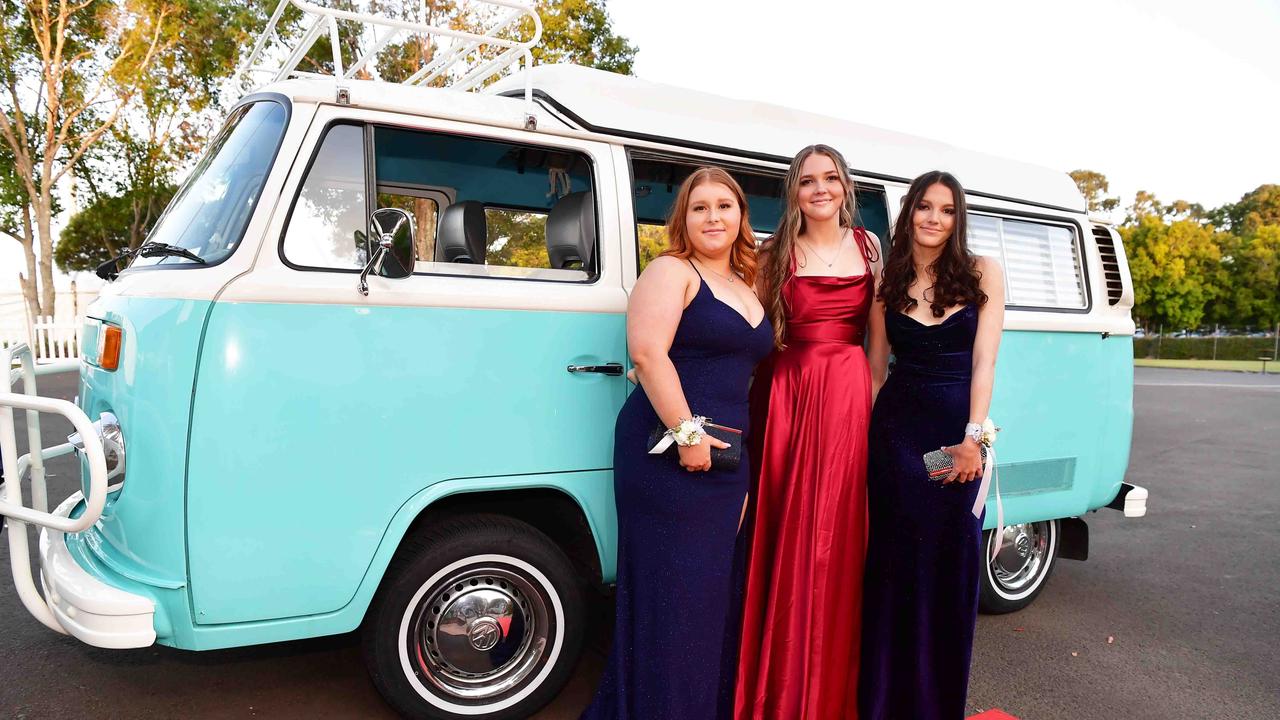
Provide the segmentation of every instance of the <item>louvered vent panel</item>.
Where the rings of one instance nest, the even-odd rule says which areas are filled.
[[[1110,305],[1115,305],[1120,302],[1123,292],[1123,282],[1115,242],[1110,230],[1103,226],[1094,225],[1092,230],[1101,256],[1108,299]]]

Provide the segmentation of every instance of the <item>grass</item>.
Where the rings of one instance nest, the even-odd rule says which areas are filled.
[[[1208,370],[1241,371],[1258,373],[1262,371],[1263,363],[1259,361],[1227,360],[1190,360],[1168,359],[1134,359],[1134,365],[1138,367],[1151,367]],[[1266,364],[1267,375],[1280,374],[1280,362],[1271,361]]]

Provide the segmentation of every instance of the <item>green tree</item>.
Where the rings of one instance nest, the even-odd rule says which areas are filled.
[[[1143,213],[1138,221],[1119,228],[1127,251],[1135,292],[1135,314],[1147,324],[1162,324],[1170,328],[1194,328],[1204,322],[1211,302],[1226,294],[1228,273],[1222,262],[1221,247],[1223,240],[1212,228],[1190,220],[1182,220],[1167,224],[1160,215]]]
[[[1080,169],[1069,172],[1070,176],[1076,184],[1085,199],[1089,212],[1110,212],[1119,206],[1120,201],[1119,197],[1108,197],[1109,189],[1109,183],[1104,174],[1091,170]]]
[[[132,188],[120,195],[103,195],[71,217],[61,232],[54,254],[58,267],[65,271],[90,270],[124,250],[138,247],[176,191],[176,186],[167,183],[156,186]]]
[[[1228,324],[1273,328],[1280,322],[1280,224],[1260,226],[1254,234],[1238,239],[1238,246],[1233,257],[1231,283],[1227,290],[1229,294],[1228,305],[1232,314]]]
[[[1207,214],[1205,209],[1200,203],[1193,203],[1183,200],[1177,200],[1172,203],[1163,206],[1163,216],[1171,221],[1184,220],[1192,220],[1198,222],[1203,222],[1206,218]]]
[[[491,208],[486,211],[488,248],[486,255],[486,263],[492,265],[543,268],[550,267],[545,231],[547,214],[533,213],[495,208]]]
[[[665,226],[650,224],[638,224],[637,229],[637,236],[639,251],[639,270],[643,270],[650,262],[668,249],[668,239]]]
[[[1227,228],[1243,236],[1254,234],[1262,227],[1268,225],[1280,225],[1280,184],[1264,184],[1243,196],[1237,203],[1229,204],[1215,210],[1211,216],[1214,222],[1220,227]]]
[[[1164,218],[1164,208],[1153,193],[1140,189],[1135,195],[1135,199],[1128,209],[1124,224],[1129,225],[1139,224],[1143,219],[1149,217]]]
[[[88,151],[108,133],[143,86],[145,75],[169,40],[183,32],[172,0],[11,0],[0,6],[0,137],[8,149],[30,213],[34,233],[18,235],[30,266],[38,243],[38,277],[27,278],[24,288],[28,305],[46,314],[54,311],[52,219],[56,211],[55,188],[82,160]]]
[[[77,160],[76,175],[89,202],[80,213],[69,220],[67,230],[60,234],[54,257],[60,268],[86,270],[126,249],[138,247],[173,194],[175,177],[202,149],[221,112],[220,98],[254,32],[264,24],[267,3],[230,4],[211,0],[166,0],[182,25],[167,24],[165,32],[172,33],[156,50],[154,60],[139,72],[133,101],[120,109],[116,122]]]
[[[538,0],[536,8],[543,25],[542,41],[531,51],[536,63],[571,63],[626,75],[632,75],[637,48],[624,37],[615,33],[603,0]]]
[[[568,62],[624,74],[631,74],[637,48],[615,33],[602,0],[539,0],[535,8],[543,25],[542,38],[530,52],[537,63]],[[453,0],[376,0],[363,10],[382,16],[479,33],[497,22],[507,11],[489,10]],[[401,82],[435,59],[442,46],[433,37],[415,36],[388,45],[379,52],[376,64],[379,78],[391,82]],[[349,64],[372,45],[373,40],[355,23],[339,23],[339,43],[344,62]],[[302,64],[303,69],[330,74],[334,66],[331,39],[326,35],[317,40],[307,53]],[[493,58],[502,49],[497,46],[481,46],[472,57]],[[530,22],[510,33],[513,38],[529,38],[533,30]],[[356,10],[353,0],[334,0],[330,5],[339,9]],[[432,81],[432,85],[446,85],[448,78],[440,77]]]

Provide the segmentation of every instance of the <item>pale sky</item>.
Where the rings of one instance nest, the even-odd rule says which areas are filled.
[[[1049,2],[998,0],[882,0],[816,1],[608,0],[615,30],[640,47],[634,72],[644,79],[808,110],[1066,171],[1084,167],[1104,173],[1126,207],[1138,189],[1153,191],[1164,203],[1180,198],[1215,208],[1265,183],[1280,183],[1280,0],[1080,0]]]

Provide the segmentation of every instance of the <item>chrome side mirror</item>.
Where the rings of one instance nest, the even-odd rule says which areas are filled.
[[[378,208],[370,217],[370,234],[366,240],[366,253],[369,259],[359,276],[358,290],[363,295],[368,295],[367,275],[374,273],[381,277],[396,279],[407,277],[412,274],[416,257],[415,246],[416,224],[412,215],[401,208]]]

